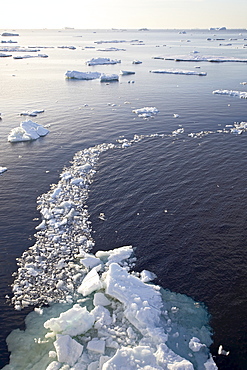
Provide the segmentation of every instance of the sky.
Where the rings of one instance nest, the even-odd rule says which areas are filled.
[[[69,0],[10,0],[1,0],[1,20],[0,25],[1,29],[49,28],[54,29],[68,27],[83,29],[137,28],[162,29],[174,29],[222,27],[233,28],[247,28],[247,0]]]

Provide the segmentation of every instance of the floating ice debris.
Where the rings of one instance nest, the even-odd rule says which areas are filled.
[[[38,52],[41,50],[39,49],[24,48],[19,46],[13,47],[7,46],[5,47],[1,47],[0,50],[2,52],[25,52],[23,53],[28,52]]]
[[[6,41],[8,40],[1,40],[1,43],[17,43],[17,41],[10,40]]]
[[[0,53],[0,57],[10,57],[13,55],[9,54]]]
[[[108,47],[110,48],[105,48],[97,49],[97,51],[126,51],[126,49],[122,49],[113,47]]]
[[[97,44],[110,43],[123,43],[127,41],[125,40],[102,40],[98,41],[93,42]]]
[[[58,46],[58,48],[65,49],[75,50],[77,48],[74,46]]]
[[[247,82],[242,82],[239,84],[246,85],[247,83]]]
[[[167,57],[158,57],[161,59],[179,61],[185,61],[200,62],[204,61],[211,62],[218,62],[216,63],[225,62],[247,62],[247,59],[243,59],[231,57],[230,58],[223,56],[204,56],[196,54],[195,56],[194,54],[192,55],[173,56]]]
[[[173,114],[174,119],[175,118],[178,118],[180,116],[177,114]]]
[[[172,136],[178,136],[176,135],[180,134],[184,133],[184,128],[179,128],[179,129],[172,131]]]
[[[211,93],[221,95],[238,96],[236,97],[247,99],[247,92],[238,91],[230,90],[215,90]]]
[[[134,60],[133,59],[132,64],[141,64],[143,63],[139,60]]]
[[[168,69],[166,70],[160,69],[156,70],[152,70],[149,72],[153,73],[170,74],[175,74],[188,75],[192,75],[205,76],[208,74],[205,72],[201,72],[185,70],[173,69]]]
[[[86,63],[88,66],[97,65],[101,65],[114,64],[121,63],[121,60],[113,60],[109,58],[102,58],[98,57],[100,58],[93,58],[90,60],[86,61]]]
[[[230,351],[226,351],[224,350],[222,345],[220,345],[218,349],[218,354],[221,355],[227,355],[225,356],[229,355]]]
[[[100,82],[108,82],[117,81],[119,80],[119,76],[116,74],[101,74],[100,78]]]
[[[4,32],[0,35],[3,36],[9,36],[7,37],[11,36],[9,37],[14,36],[19,36],[19,34],[18,33]]]
[[[27,141],[34,140],[38,139],[39,137],[47,135],[49,132],[49,130],[42,126],[30,120],[25,121],[21,122],[20,126],[15,128],[11,130],[10,134],[8,136],[8,141],[11,142]]]
[[[49,56],[46,54],[40,54],[36,55],[27,55],[17,56],[13,56],[13,59],[21,59],[36,58],[46,58]]]
[[[139,116],[137,117],[147,118],[155,115],[159,113],[159,110],[155,107],[145,107],[143,108],[132,110],[132,112],[137,114]]]
[[[99,216],[99,220],[100,219],[104,221],[106,220],[105,215],[102,211]]]
[[[3,172],[7,171],[7,167],[0,166],[0,174],[5,173]]]
[[[122,75],[131,75],[136,73],[133,71],[121,70],[120,73]]]
[[[66,78],[69,79],[89,80],[100,78],[101,74],[102,73],[96,72],[81,72],[73,70],[74,71],[67,71],[65,74]]]
[[[82,369],[98,369],[107,370],[124,368],[129,370],[144,369],[186,369],[203,368],[213,370],[217,368],[209,351],[209,347],[212,341],[210,331],[207,327],[208,323],[208,316],[202,305],[196,304],[191,298],[162,289],[156,285],[147,283],[155,278],[154,274],[146,270],[139,273],[131,271],[134,265],[133,249],[130,245],[112,250],[96,252],[91,258],[99,261],[97,266],[90,268],[87,273],[79,259],[70,262],[71,280],[75,283],[78,279],[82,291],[71,293],[74,301],[70,304],[55,304],[50,307],[41,308],[29,314],[26,319],[26,331],[15,330],[8,336],[7,341],[11,353],[10,364],[5,368],[37,368],[41,370],[65,368]],[[64,276],[60,286],[68,284],[69,271],[64,271],[65,266],[61,262],[60,273]],[[24,281],[22,289],[28,288]],[[52,280],[49,287],[53,287]]]
[[[39,114],[44,112],[44,110],[36,110],[29,112],[30,111],[21,112],[20,115],[22,116],[26,116],[35,117]]]

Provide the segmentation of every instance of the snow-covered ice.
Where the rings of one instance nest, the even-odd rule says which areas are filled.
[[[247,99],[247,92],[240,91],[228,90],[215,90],[211,93],[221,95],[235,96],[240,98]]]
[[[74,71],[67,71],[65,74],[66,78],[69,79],[75,79],[86,80],[90,80],[100,78],[101,74],[102,73],[96,72],[83,72],[72,70]]]
[[[218,63],[223,62],[247,62],[247,59],[245,58],[226,57],[224,56],[205,56],[198,54],[194,54],[190,55],[179,55],[167,57],[159,57],[159,59],[171,60],[178,61],[183,61],[202,62],[206,62],[204,61],[210,62],[214,62]]]
[[[134,71],[124,70],[120,70],[120,74],[123,75],[131,75],[136,73]]]
[[[15,128],[11,130],[8,136],[8,141],[11,142],[15,142],[26,141],[35,140],[39,138],[48,134],[49,132],[50,131],[41,125],[34,122],[30,120],[26,120],[26,121],[21,122],[20,126]]]
[[[55,304],[50,307],[34,311],[26,317],[26,331],[15,330],[8,336],[7,341],[11,353],[10,364],[5,366],[5,370],[12,369],[18,366],[22,369],[47,370],[64,368],[69,369],[100,369],[104,370],[121,369],[169,369],[192,370],[198,368],[213,370],[217,368],[209,351],[209,347],[211,343],[211,334],[207,327],[208,316],[203,306],[188,297],[163,290],[159,286],[145,282],[146,278],[148,282],[156,276],[146,270],[141,273],[133,273],[133,249],[130,245],[113,250],[96,252],[95,257],[100,259],[101,263],[98,269],[98,279],[101,285],[94,291],[88,290],[88,295],[83,300],[80,292],[74,294],[72,304]],[[80,266],[80,259],[73,261],[75,266]],[[83,283],[87,279],[82,268]],[[91,283],[87,280],[85,287]]]
[[[0,166],[0,174],[5,173],[3,172],[7,171],[7,167]]]
[[[43,226],[36,232],[36,243],[26,251],[18,261],[18,271],[12,286],[13,292],[12,302],[17,310],[32,305],[38,307],[26,317],[26,330],[14,330],[7,338],[8,347],[11,352],[10,364],[5,366],[4,370],[18,368],[28,370],[43,370],[66,369],[77,370],[148,369],[190,370],[198,368],[210,370],[217,369],[209,350],[211,342],[211,333],[208,327],[208,315],[203,305],[186,296],[165,290],[151,282],[157,275],[144,269],[140,273],[134,271],[135,261],[133,246],[125,246],[106,251],[97,251],[94,256],[90,251],[94,245],[86,204],[89,188],[100,154],[108,150],[121,149],[124,142],[130,146],[146,137],[135,135],[131,141],[119,140],[118,144],[103,144],[88,148],[76,153],[70,166],[63,169],[58,184],[51,185],[51,190],[38,198],[38,204],[42,217]],[[140,110],[158,113],[155,107],[147,107]]]
[[[188,75],[192,75],[205,76],[208,74],[205,72],[200,72],[187,70],[173,69],[165,69],[167,70],[161,69],[157,69],[159,70],[153,70],[149,71],[152,73],[169,74],[175,74]]]
[[[139,116],[137,117],[146,118],[151,117],[158,114],[159,112],[159,110],[155,107],[143,107],[145,108],[141,108],[132,110],[132,112],[137,114]]]
[[[106,82],[117,81],[119,80],[119,76],[116,74],[101,74],[100,78],[100,82]]]
[[[86,60],[86,64],[89,66],[96,65],[101,65],[114,64],[121,63],[121,60],[119,60],[113,59],[115,60],[108,58],[102,58],[98,57],[100,58],[93,58],[87,61]]]

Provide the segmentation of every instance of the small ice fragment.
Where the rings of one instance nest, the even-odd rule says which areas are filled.
[[[0,174],[5,173],[3,172],[7,171],[7,167],[4,167],[0,166]]]
[[[111,304],[111,303],[106,297],[103,293],[98,292],[94,294],[94,297],[93,302],[94,306],[98,306],[99,305],[103,306],[107,306]]]
[[[75,364],[81,355],[83,350],[83,346],[75,340],[73,339],[68,335],[61,335],[57,334],[57,339],[54,343],[55,348],[57,353],[58,361],[60,362],[64,362],[69,365],[72,366]]]
[[[173,114],[174,119],[175,118],[178,118],[180,116],[177,114]]]
[[[230,351],[226,351],[224,350],[222,345],[220,345],[218,349],[218,354],[221,355],[227,355],[225,356],[229,355]]]
[[[88,350],[99,353],[104,354],[105,350],[105,341],[103,340],[94,338],[94,339],[88,342],[87,347]]]

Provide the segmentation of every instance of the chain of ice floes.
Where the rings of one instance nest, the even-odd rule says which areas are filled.
[[[184,128],[180,127],[169,134],[135,135],[132,140],[121,138],[117,139],[118,144],[101,144],[76,153],[70,167],[63,170],[57,185],[53,184],[50,190],[38,198],[38,208],[42,216],[42,221],[36,228],[36,243],[23,253],[22,257],[17,259],[18,271],[14,273],[15,279],[12,285],[13,294],[12,302],[17,310],[30,305],[36,305],[49,304],[53,302],[72,302],[74,293],[88,271],[80,264],[80,259],[93,248],[94,243],[91,233],[91,225],[86,203],[88,196],[89,186],[93,180],[96,165],[102,152],[115,148],[125,148],[146,138],[161,137],[176,137],[184,134]],[[242,122],[228,125],[224,128],[216,131],[202,131],[195,133],[189,133],[188,137],[199,138],[209,134],[222,133],[233,133],[240,134],[247,130],[247,122]],[[133,111],[145,119],[149,118],[150,112],[157,115],[158,109],[145,107],[144,112],[140,110]]]
[[[36,243],[23,253],[22,257],[17,259],[18,271],[14,273],[15,279],[12,285],[13,295],[12,302],[17,310],[30,305],[40,305],[55,302],[72,302],[75,289],[81,282],[87,272],[80,263],[80,258],[87,252],[91,250],[94,244],[91,234],[91,227],[86,202],[88,196],[89,186],[93,180],[96,165],[102,152],[118,147],[126,148],[134,142],[142,140],[145,136],[134,135],[133,140],[119,139],[117,144],[101,144],[76,153],[70,167],[63,170],[57,185],[53,184],[48,192],[38,197],[38,208],[42,216],[42,221],[36,228]]]

